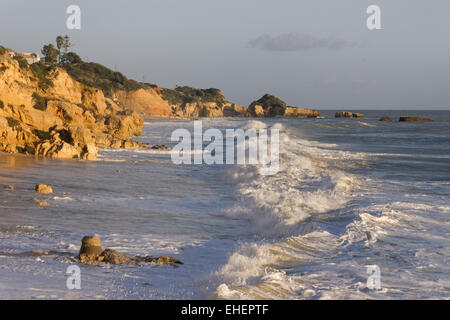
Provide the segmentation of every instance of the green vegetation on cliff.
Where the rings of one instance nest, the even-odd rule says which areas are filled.
[[[203,89],[198,89],[186,86],[178,86],[174,89],[162,89],[161,93],[163,99],[169,102],[170,104],[175,105],[186,103],[190,103],[201,102],[205,103],[210,102],[215,102],[218,106],[222,106],[223,104],[227,102],[225,98],[220,90],[215,88]]]
[[[106,96],[111,96],[114,91],[123,90],[131,91],[146,87],[146,85],[130,79],[126,78],[122,73],[111,70],[101,64],[95,63],[79,62],[81,63],[66,63],[61,65],[68,73],[72,77],[76,80],[86,85],[98,88],[102,90]]]

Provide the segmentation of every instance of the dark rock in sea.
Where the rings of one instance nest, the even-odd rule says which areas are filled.
[[[153,257],[149,256],[144,257],[136,256],[135,259],[136,262],[143,262],[157,264],[173,265],[174,264],[184,264],[181,260],[168,256]]]
[[[379,120],[379,121],[386,122],[392,122],[392,119],[390,117],[384,116],[385,117],[381,117]]]
[[[103,250],[101,247],[101,241],[99,237],[97,236],[85,236],[82,240],[82,244],[79,252],[78,259],[82,262],[96,262],[98,257],[102,254]]]
[[[171,149],[171,148],[165,145],[154,145],[150,148],[154,150],[166,151],[170,151]]]
[[[360,113],[354,113],[352,112],[344,111],[342,112],[336,112],[335,114],[335,118],[364,118],[364,115]]]
[[[8,191],[9,190],[14,191],[15,189],[15,187],[11,185],[9,185],[5,187]]]
[[[399,121],[400,122],[433,122],[433,120],[428,118],[415,116],[400,116]]]
[[[35,187],[35,191],[39,193],[45,194],[49,194],[53,193],[52,187],[48,185],[42,184],[37,184]]]
[[[97,259],[97,261],[111,264],[124,265],[135,264],[136,262],[135,260],[123,254],[122,254],[117,251],[110,249],[105,249],[100,255]]]

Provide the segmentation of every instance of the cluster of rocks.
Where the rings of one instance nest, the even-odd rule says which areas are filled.
[[[399,121],[400,122],[430,122],[434,120],[428,118],[415,116],[400,116]],[[335,112],[335,118],[364,118],[364,114],[346,111]],[[379,119],[379,121],[384,122],[392,122],[391,118],[387,116],[384,116]]]
[[[401,122],[432,122],[433,120],[428,118],[415,116],[400,116],[398,121]],[[390,117],[384,116],[379,119],[379,121],[386,122],[392,122],[392,120]]]
[[[340,112],[336,112],[335,114],[335,118],[364,118],[364,115],[360,113],[356,113],[347,111],[342,111]]]
[[[87,236],[82,239],[82,244],[77,259],[82,262],[87,263],[101,262],[120,265],[130,265],[140,263],[167,264],[183,264],[183,262],[175,258],[167,256],[156,257],[148,256],[140,257],[142,256],[130,257],[112,249],[102,249],[101,244],[101,239],[97,236]]]

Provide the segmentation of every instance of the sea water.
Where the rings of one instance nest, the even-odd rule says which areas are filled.
[[[169,151],[145,150],[100,150],[98,161],[68,161],[32,158],[18,155],[0,154],[0,299],[25,298],[48,299],[369,299],[393,299],[450,298],[450,111],[363,111],[365,119],[334,119],[334,111],[324,111],[325,119],[250,119],[234,118],[202,119],[204,129],[280,128],[280,172],[271,176],[261,175],[257,165],[174,165]],[[103,246],[131,255],[171,255],[185,262],[182,266],[81,264],[81,290],[67,290],[67,268],[75,263],[69,257],[76,256],[83,236],[96,234],[101,237]],[[183,127],[193,132],[193,120],[159,120],[146,122],[143,136],[136,139],[153,144],[176,145],[170,139],[172,131]],[[380,289],[368,289],[368,266],[377,266],[380,271]],[[427,116],[436,122],[397,123],[400,114]],[[33,190],[36,183],[50,184],[55,192],[49,195],[38,194]],[[33,250],[58,251],[56,255],[32,255]],[[378,122],[379,116],[391,116],[394,122]],[[35,201],[47,201],[49,206],[39,207]],[[6,190],[7,185],[15,186],[15,190]]]

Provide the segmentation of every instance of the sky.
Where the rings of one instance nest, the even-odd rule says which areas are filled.
[[[257,0],[127,0],[43,0],[39,1],[19,0],[0,0],[0,45],[19,51],[40,52],[43,45],[54,41],[57,35],[69,35],[75,45],[73,49],[86,61],[99,62],[136,80],[154,83],[167,88],[184,85],[200,88],[220,88],[228,101],[246,106],[266,93],[276,95],[290,105],[320,109],[450,109],[450,1],[446,0],[339,0],[281,0],[277,1]],[[81,9],[81,30],[68,30],[66,26],[67,15],[66,10],[69,5],[78,5]],[[366,11],[369,5],[378,5],[381,10],[381,30],[368,30],[366,23],[369,16]]]

